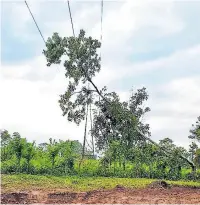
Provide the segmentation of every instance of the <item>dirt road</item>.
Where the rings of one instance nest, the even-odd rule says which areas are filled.
[[[35,191],[24,193],[9,193],[1,195],[1,203],[8,204],[19,203],[17,204],[38,203],[45,204],[72,203],[93,204],[97,203],[110,204],[145,204],[143,203],[150,204],[148,203],[155,204],[194,204],[200,203],[200,189],[189,188],[181,187],[175,187],[168,189],[152,189],[148,188],[144,189],[129,189],[121,187],[122,188],[117,188],[110,190],[99,190],[88,192],[83,192],[79,193],[73,192],[65,192],[65,190],[56,190],[49,192],[39,191]]]

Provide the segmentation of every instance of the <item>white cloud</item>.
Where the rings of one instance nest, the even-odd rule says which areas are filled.
[[[59,80],[56,84],[58,89],[53,88],[54,82],[50,83],[46,82],[34,82],[20,79],[11,81],[7,79],[0,82],[4,88],[1,94],[3,97],[1,100],[1,108],[3,108],[1,112],[1,116],[2,122],[3,127],[11,131],[19,131],[23,135],[27,134],[27,137],[32,140],[35,139],[40,142],[46,140],[43,136],[49,137],[53,135],[53,137],[69,138],[81,139],[82,136],[77,135],[83,130],[77,129],[75,125],[71,123],[67,123],[67,119],[63,117],[58,103],[59,95]],[[39,136],[34,134],[38,132]]]
[[[142,29],[148,28],[148,33],[156,38],[166,35],[170,35],[181,31],[184,27],[184,23],[178,17],[174,6],[174,2],[170,1],[164,1],[160,2],[156,1],[124,1],[119,2],[115,1],[104,1],[103,30],[104,52],[111,51],[109,52],[120,50],[120,48],[125,42],[128,47],[130,38],[131,38],[143,31]],[[46,38],[55,31],[59,32],[62,35],[72,35],[70,18],[68,13],[67,2],[62,1],[54,2],[30,1],[28,3],[35,18],[42,32]],[[82,27],[90,34],[96,38],[100,38],[100,13],[101,9],[100,5],[100,1],[91,2],[71,1],[71,8],[76,35]],[[24,2],[8,2],[3,4],[3,11],[9,13],[10,23],[14,34],[18,36],[20,40],[30,38],[30,41],[34,40],[35,42],[39,35],[32,19]]]
[[[193,124],[200,113],[200,106],[199,108],[200,100],[199,90],[200,86],[200,76],[195,77],[187,78],[182,78],[174,80],[165,85],[160,87],[161,88],[154,89],[154,99],[151,100],[150,105],[152,109],[150,114],[148,115],[147,122],[149,122],[151,126],[152,134],[155,139],[160,139],[163,137],[169,137],[173,139],[177,144],[185,146],[189,141],[187,137],[192,124]],[[160,93],[164,96],[159,98],[155,97],[155,93],[158,94]]]
[[[114,66],[109,69],[110,83],[110,84],[114,83],[116,84],[119,79],[121,79],[129,77],[138,77],[144,74],[148,74],[152,72],[162,71],[167,73],[171,73],[172,77],[175,73],[180,75],[185,72],[186,73],[190,73],[194,75],[199,75],[200,55],[200,45],[195,45],[190,48],[186,49],[179,50],[175,52],[168,56],[159,58],[154,60],[150,60],[145,62],[133,63],[135,62],[121,63],[117,64],[119,65]],[[164,79],[166,77],[164,76],[159,76]],[[155,81],[158,79],[152,79]]]

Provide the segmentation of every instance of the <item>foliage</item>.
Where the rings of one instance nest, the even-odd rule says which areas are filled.
[[[27,164],[27,173],[31,172],[30,171],[30,162],[33,158],[35,153],[35,149],[34,148],[35,142],[31,143],[29,143],[27,142],[25,147],[24,150],[24,151],[23,155],[26,160]]]
[[[194,142],[192,142],[189,146],[189,152],[191,155],[191,160],[194,161],[195,155],[196,154],[198,149],[198,145]]]
[[[60,57],[68,55],[64,62],[64,66],[66,70],[65,76],[69,79],[69,84],[67,90],[64,94],[60,96],[60,101],[59,99],[60,106],[63,112],[63,116],[67,115],[69,121],[73,121],[78,124],[83,120],[86,113],[85,107],[87,103],[91,103],[92,101],[91,95],[92,91],[86,87],[86,82],[92,80],[96,73],[100,71],[100,59],[96,53],[96,49],[100,48],[100,44],[98,40],[94,40],[90,37],[85,37],[85,31],[81,29],[79,36],[76,38],[72,37],[62,38],[56,33],[53,34],[52,38],[48,38],[46,45],[46,50],[42,51],[46,57],[47,61],[47,67],[53,64],[57,64],[61,62]],[[76,90],[82,83],[82,88],[77,93]],[[74,100],[71,98],[76,94],[78,94]]]
[[[9,154],[8,151],[8,145],[11,138],[11,137],[7,130],[3,130],[0,132],[1,140],[1,161],[3,161],[9,157],[8,154]]]
[[[25,138],[21,138],[20,134],[18,132],[14,132],[13,135],[13,137],[11,143],[12,150],[10,151],[13,151],[17,159],[16,163],[19,165],[17,167],[19,168],[17,169],[19,173],[20,171],[20,164],[23,152],[24,146],[25,148],[26,140]]]
[[[200,115],[197,119],[195,126],[193,123],[192,125],[192,129],[190,131],[191,135],[189,137],[190,139],[194,139],[200,142]]]
[[[195,154],[194,160],[196,164],[200,169],[200,149],[197,149],[195,153]]]
[[[69,175],[84,176],[100,176],[111,177],[150,178],[154,178],[174,180],[183,179],[196,180],[200,179],[200,174],[193,175],[185,161],[177,158],[177,153],[180,153],[186,156],[188,153],[184,148],[176,147],[171,139],[167,138],[160,141],[160,146],[170,150],[173,155],[169,156],[164,155],[158,147],[149,143],[141,141],[134,143],[132,147],[125,152],[123,144],[121,144],[119,140],[111,141],[108,148],[104,152],[100,159],[90,159],[89,157],[84,159],[80,168],[79,167],[79,162],[81,158],[81,154],[82,146],[80,142],[67,140],[67,141],[60,140],[56,141],[50,138],[49,142],[37,145],[34,143],[27,142],[26,138],[22,138],[19,133],[14,133],[7,144],[4,148],[7,150],[7,157],[1,164],[1,172],[7,174],[22,173],[26,173],[44,175],[67,176]],[[198,161],[200,155],[196,154],[194,159]]]

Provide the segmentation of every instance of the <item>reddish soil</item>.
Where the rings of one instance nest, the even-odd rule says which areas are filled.
[[[184,187],[160,188],[132,189],[127,189],[119,186],[114,189],[110,190],[99,190],[88,192],[77,193],[73,192],[67,192],[63,190],[59,190],[53,192],[35,191],[24,193],[9,193],[1,195],[1,203],[6,204],[28,204],[26,203],[54,204],[74,203],[81,204],[79,203],[86,204],[95,204],[99,203],[106,204],[150,204],[148,203],[155,204],[195,204],[200,203],[200,189],[188,188]]]

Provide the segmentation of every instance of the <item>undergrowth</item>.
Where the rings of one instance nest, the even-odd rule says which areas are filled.
[[[84,191],[88,191],[100,189],[111,189],[119,185],[129,188],[144,188],[157,179],[135,178],[128,178],[94,177],[79,177],[75,176],[63,177],[47,176],[31,175],[23,174],[13,175],[9,175],[1,174],[1,184],[2,192],[15,192],[19,191],[40,190],[45,190],[64,189],[70,191],[75,191],[79,192]],[[183,186],[196,187],[200,187],[200,182],[186,181],[167,181],[169,184]]]

